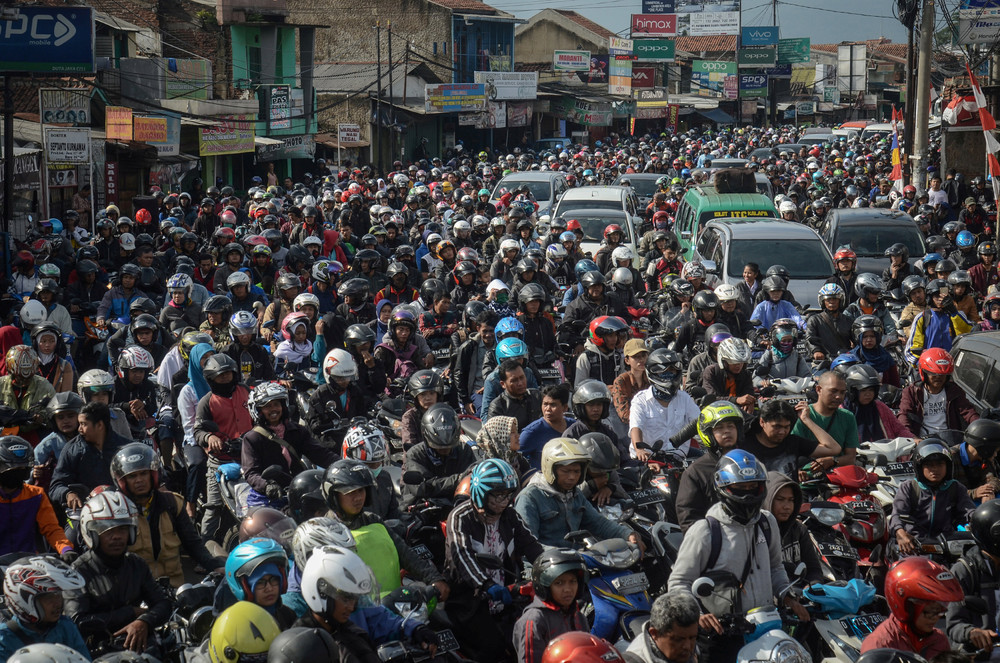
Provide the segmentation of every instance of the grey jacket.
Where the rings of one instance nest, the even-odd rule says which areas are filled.
[[[589,631],[587,620],[575,606],[571,613],[536,596],[514,625],[513,640],[517,653],[517,663],[541,663],[547,644],[556,637],[570,631]]]
[[[542,473],[536,473],[516,498],[515,509],[527,528],[543,545],[562,548],[569,547],[563,536],[569,532],[586,529],[601,539],[620,537],[625,539],[633,532],[629,528],[611,521],[601,515],[578,488],[566,493],[559,491],[545,480]]]
[[[936,489],[929,488],[914,478],[904,482],[898,489],[894,499],[892,512],[888,522],[889,531],[892,536],[901,528],[919,539],[952,533],[958,525],[967,524],[975,507],[964,485],[954,480],[948,480]]]
[[[985,600],[986,613],[971,610],[964,601],[949,603],[946,615],[946,633],[954,645],[961,645],[967,643],[971,630],[975,628],[997,631],[999,625],[997,618],[997,591],[1000,587],[1000,571],[980,550],[978,546],[967,550],[959,561],[952,565],[951,571],[962,586],[963,592],[967,597],[979,597]]]
[[[763,531],[756,527],[756,521],[743,525],[734,521],[723,508],[721,504],[714,504],[707,513],[719,520],[722,526],[722,546],[715,569],[728,570],[737,576],[741,574],[746,559],[751,556],[751,565],[743,590],[742,605],[745,610],[774,604],[774,597],[784,591],[790,584],[782,562],[782,545],[778,526],[773,516],[768,511],[761,511],[760,518],[767,518],[770,522],[771,535],[769,544],[765,539]],[[711,549],[711,538],[707,520],[702,519],[693,524],[686,532],[668,582],[668,592],[681,587],[690,591],[694,581],[706,572]]]
[[[631,642],[623,653],[623,657],[627,663],[682,663],[680,662],[672,662],[664,656],[652,641],[647,628],[643,630],[642,634]],[[686,663],[696,663],[697,659],[697,654],[692,654],[691,658]]]

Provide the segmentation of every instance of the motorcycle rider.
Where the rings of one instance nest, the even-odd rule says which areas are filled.
[[[897,416],[900,422],[914,433],[923,436],[930,435],[943,430],[963,430],[966,426],[979,419],[979,415],[968,400],[963,390],[951,378],[954,368],[954,362],[950,353],[940,348],[929,348],[921,353],[917,366],[920,380],[903,388]]]
[[[697,420],[696,428],[699,444],[706,452],[691,463],[682,473],[675,501],[675,506],[679,525],[684,532],[697,521],[703,518],[709,509],[717,500],[712,483],[719,459],[743,441],[744,435],[744,417],[740,410],[730,401],[716,401],[702,409]]]
[[[29,556],[9,565],[4,574],[3,591],[6,605],[12,614],[12,618],[0,624],[0,657],[4,660],[16,660],[15,652],[25,653],[27,644],[37,648],[43,643],[58,643],[79,654],[83,660],[90,661],[91,657],[80,631],[70,618],[63,613],[65,591],[83,589],[84,578],[65,563],[47,556]]]
[[[44,489],[35,482],[27,483],[31,477],[34,459],[30,445],[27,441],[16,435],[0,436],[0,513],[7,524],[0,547],[0,554],[33,551],[37,548],[36,537],[40,534],[52,548],[69,564],[77,557],[72,544],[66,538]]]
[[[575,372],[575,384],[577,388],[584,382],[590,380],[598,380],[609,386],[613,383],[615,378],[624,371],[624,361],[621,349],[630,334],[630,329],[624,320],[618,317],[602,315],[593,319],[589,324],[588,337],[583,346],[583,350],[576,359]]]
[[[239,368],[241,381],[248,386],[252,386],[262,382],[273,381],[277,380],[271,356],[257,340],[257,320],[254,314],[247,311],[237,311],[229,318],[229,334],[231,342],[222,348],[222,352],[234,360]]]
[[[462,475],[475,461],[475,455],[470,447],[461,441],[461,429],[458,416],[450,406],[444,403],[432,404],[423,414],[420,423],[422,442],[406,451],[403,463],[404,480],[402,487],[402,500],[404,507],[418,500],[437,497],[451,499]],[[407,475],[412,472],[421,476],[415,481],[407,481]]]
[[[973,601],[956,601],[948,605],[946,616],[946,631],[950,641],[973,646],[978,654],[992,651],[998,630],[996,586],[1000,583],[1000,508],[1000,500],[990,499],[978,506],[970,516],[969,529],[977,545],[966,550],[960,559],[951,566],[951,572],[962,587],[962,595],[982,600],[985,610],[977,610]]]
[[[540,554],[532,566],[532,585],[535,594],[532,603],[525,609],[514,626],[513,642],[517,652],[517,662],[522,663],[541,663],[546,646],[553,639],[569,631],[589,631],[587,618],[579,611],[578,602],[587,591],[587,567],[578,552],[567,550],[553,550]]]
[[[371,511],[384,520],[400,519],[400,510],[392,476],[383,469],[390,461],[388,444],[383,431],[374,424],[365,422],[352,427],[345,436],[341,456],[345,459],[350,459],[365,463],[371,471],[375,480],[375,489]]]
[[[956,480],[966,486],[973,501],[983,501],[992,500],[998,492],[996,477],[1000,477],[1000,472],[997,468],[997,452],[1000,447],[1000,422],[983,418],[973,422],[966,428],[963,442],[951,448],[952,461]]]
[[[652,452],[641,445],[646,445],[654,451],[668,443],[683,454],[687,455],[690,447],[690,439],[675,439],[688,423],[699,416],[699,410],[691,396],[686,391],[679,391],[683,370],[682,358],[675,352],[661,348],[649,353],[646,364],[646,374],[651,386],[637,393],[632,400],[629,423],[629,456],[643,462],[648,460]]]
[[[86,495],[79,495],[72,488],[74,484],[82,485],[89,491],[99,486],[111,484],[110,464],[115,454],[131,441],[112,432],[108,405],[93,400],[82,408],[79,415],[79,434],[67,443],[60,456],[55,468],[49,490],[50,499],[55,503],[63,504],[67,509],[78,509],[83,506]]]
[[[806,343],[812,353],[812,360],[817,361],[834,357],[852,348],[851,318],[845,313],[846,297],[844,290],[838,284],[828,283],[822,286],[817,295],[817,302],[820,309],[819,313],[811,317],[806,325]]]
[[[623,654],[624,660],[628,663],[661,663],[665,661],[676,663],[697,663],[696,650],[701,610],[695,597],[688,591],[678,589],[661,594],[653,603],[649,620],[642,633],[631,642]]]

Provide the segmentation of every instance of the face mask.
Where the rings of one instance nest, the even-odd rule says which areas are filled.
[[[217,383],[210,381],[209,382],[210,389],[213,394],[223,397],[230,397],[234,392],[236,387],[236,383],[235,381],[224,384]]]

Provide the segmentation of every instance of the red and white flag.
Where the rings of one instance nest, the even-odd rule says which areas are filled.
[[[981,123],[984,133],[989,171],[996,200],[1000,200],[1000,163],[996,154],[1000,149],[1000,144],[993,133],[996,129],[996,121],[988,111],[985,97],[976,77],[966,63]]]

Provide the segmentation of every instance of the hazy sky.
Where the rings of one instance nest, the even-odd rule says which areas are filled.
[[[836,4],[815,0],[790,0],[793,4],[778,2],[778,21],[781,37],[810,37],[813,43],[836,43],[841,41],[869,39],[885,36],[896,42],[906,42],[905,28],[893,17],[892,7],[895,3],[890,0],[837,0]],[[623,2],[615,0],[548,0],[544,5],[528,0],[485,0],[491,5],[526,19],[543,7],[574,10],[615,32],[625,31],[630,24],[630,13],[641,13],[641,0],[627,0]],[[771,25],[771,3],[766,0],[743,0],[742,19],[744,25]]]

